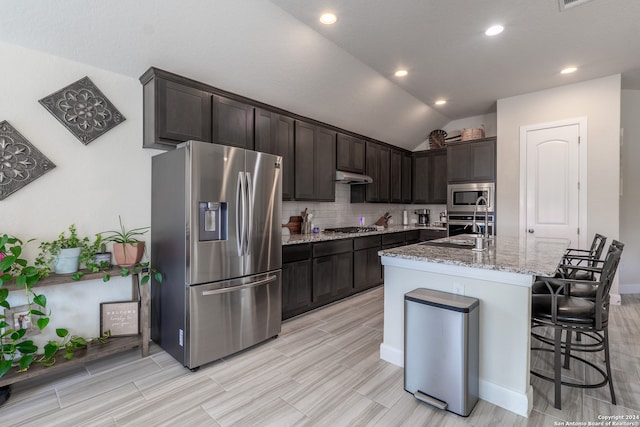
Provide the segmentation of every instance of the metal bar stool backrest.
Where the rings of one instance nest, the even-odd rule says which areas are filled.
[[[624,246],[621,242],[615,240],[610,244],[600,276],[600,282],[596,291],[596,304],[595,329],[600,330],[607,324],[610,301],[610,291],[619,263]]]

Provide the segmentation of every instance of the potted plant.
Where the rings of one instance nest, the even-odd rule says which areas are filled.
[[[121,267],[133,267],[139,263],[144,253],[145,242],[136,238],[147,233],[150,227],[143,227],[127,230],[123,225],[121,217],[119,215],[120,230],[113,230],[105,232],[104,242],[113,242],[113,252],[117,265]]]
[[[89,251],[89,240],[87,237],[81,238],[78,235],[74,224],[71,224],[68,229],[68,237],[64,232],[60,233],[56,240],[49,242],[42,242],[39,247],[41,251],[36,260],[36,265],[40,268],[41,274],[46,275],[50,272],[52,266],[56,274],[71,274],[77,272],[79,268],[80,257],[83,251]]]

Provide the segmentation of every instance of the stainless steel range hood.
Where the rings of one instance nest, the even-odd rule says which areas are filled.
[[[358,184],[369,184],[373,182],[373,180],[370,176],[366,175],[336,170],[336,182],[353,185]]]

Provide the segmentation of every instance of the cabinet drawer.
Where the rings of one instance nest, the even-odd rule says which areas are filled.
[[[307,243],[308,244],[301,244],[287,245],[282,247],[282,262],[287,263],[300,261],[308,259],[311,257],[311,244]]]
[[[313,246],[313,257],[319,257],[347,252],[351,252],[353,249],[353,239],[342,239],[340,240],[316,243]]]
[[[413,231],[409,231],[405,232],[405,243],[409,244],[416,243],[419,241],[420,234],[420,230],[411,230]]]
[[[395,233],[387,234],[382,235],[382,245],[384,246],[391,245],[395,245],[400,243],[404,243],[405,239],[404,231],[399,233]]]
[[[357,250],[369,248],[380,247],[381,245],[381,238],[379,234],[375,236],[370,236],[358,238],[355,238],[353,242],[354,250]]]

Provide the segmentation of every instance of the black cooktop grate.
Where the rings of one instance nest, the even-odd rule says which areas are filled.
[[[324,230],[328,232],[347,233],[363,233],[376,231],[376,228],[372,227],[368,227],[350,226],[350,227],[328,228]]]

